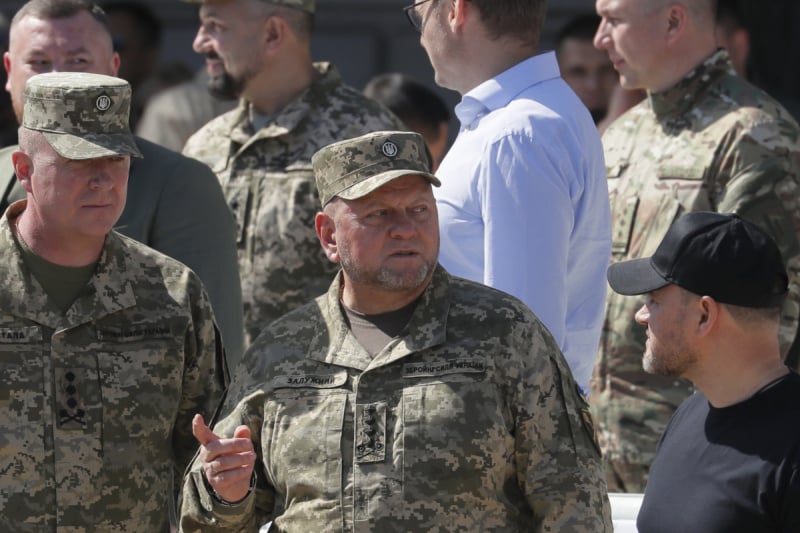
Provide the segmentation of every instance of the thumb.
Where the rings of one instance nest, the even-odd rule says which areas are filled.
[[[205,423],[203,416],[197,413],[192,420],[192,433],[199,442],[200,444],[204,446],[211,442],[219,440],[219,438]]]
[[[241,438],[250,440],[251,436],[251,432],[248,426],[242,425],[238,426],[234,432],[234,438]]]

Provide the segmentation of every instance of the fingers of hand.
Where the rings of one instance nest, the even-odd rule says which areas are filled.
[[[237,438],[250,439],[251,433],[249,427],[244,425],[240,425],[235,429],[234,433],[234,437]]]
[[[205,423],[203,416],[197,413],[192,420],[192,430],[193,434],[200,444],[204,446],[211,442],[219,440],[219,438]]]
[[[218,456],[209,462],[204,462],[203,467],[206,478],[216,492],[224,496],[234,490],[233,494],[237,494],[243,490],[245,494],[249,486],[251,474],[253,470],[256,456],[255,452],[251,450],[244,452]]]

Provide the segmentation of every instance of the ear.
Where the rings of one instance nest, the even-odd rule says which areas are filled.
[[[695,322],[696,334],[701,337],[707,337],[715,328],[719,322],[721,309],[719,303],[709,296],[702,296],[696,302],[695,307],[695,311],[697,318]]]
[[[669,8],[667,14],[667,21],[666,36],[668,44],[672,44],[678,40],[685,30],[689,19],[687,9],[686,7],[678,3],[674,3]]]
[[[336,240],[335,226],[333,218],[324,212],[319,212],[315,217],[315,229],[320,243],[327,258],[334,263],[339,263],[338,246]]]
[[[10,56],[8,51],[3,54],[3,62],[5,70],[7,74],[7,80],[5,86],[5,90],[10,93],[11,91],[11,61]]]
[[[452,0],[453,6],[448,18],[448,23],[453,31],[463,28],[466,23],[468,12],[472,13],[473,6],[469,4],[469,0]]]
[[[118,76],[118,74],[121,62],[120,55],[116,52],[114,52],[111,59],[111,63],[110,67],[113,76]]]
[[[18,150],[12,153],[12,162],[16,176],[24,190],[28,193],[32,193],[31,178],[34,170],[32,160],[28,155],[21,151]]]
[[[264,49],[267,52],[271,52],[280,48],[290,31],[288,25],[284,19],[278,16],[271,16],[264,21],[264,25],[262,37],[263,41]]]

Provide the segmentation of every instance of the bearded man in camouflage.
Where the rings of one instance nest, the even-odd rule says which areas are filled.
[[[315,0],[200,0],[200,27],[194,42],[195,51],[206,56],[211,91],[241,96],[238,108],[211,121],[188,140],[183,153],[208,164],[218,176],[237,223],[237,239],[244,308],[245,344],[251,343],[264,326],[295,307],[324,292],[335,271],[319,249],[313,227],[315,213],[319,210],[310,161],[314,152],[327,144],[373,131],[400,127],[400,122],[391,112],[343,83],[335,67],[327,63],[312,63],[310,47]]]
[[[423,137],[413,132],[378,132],[326,146],[312,158],[323,211],[316,216],[316,233],[327,258],[342,268],[326,294],[270,324],[250,349],[235,375],[222,411],[224,417],[211,431],[198,416],[193,427],[202,449],[185,482],[181,523],[183,532],[252,531],[269,519],[274,531],[531,531],[596,533],[611,530],[610,512],[599,454],[588,409],[554,338],[519,299],[477,283],[452,277],[437,262],[439,246],[438,218],[432,186],[440,183],[431,173]]]
[[[82,73],[49,73],[30,77],[25,86],[19,149],[12,155],[15,173],[28,197],[10,205],[0,223],[0,433],[0,531],[168,531],[172,478],[180,479],[196,448],[189,425],[195,411],[211,414],[224,389],[225,361],[208,299],[198,277],[184,265],[111,230],[124,209],[130,157],[141,155],[127,125],[131,94],[126,81],[105,75]]]
[[[777,243],[783,255],[789,276],[789,295],[783,308],[780,339],[784,356],[796,337],[800,307],[800,191],[799,182],[800,130],[787,111],[767,95],[737,76],[726,52],[717,48],[714,38],[714,0],[597,0],[596,7],[602,19],[595,38],[595,46],[607,51],[626,89],[646,89],[649,97],[616,120],[603,137],[612,210],[612,262],[651,256],[675,219],[685,212],[704,211],[735,213],[766,230]],[[659,438],[676,408],[691,392],[688,382],[675,378],[644,373],[641,362],[646,340],[645,331],[634,321],[634,314],[644,303],[643,297],[624,297],[609,291],[604,325],[590,398],[598,421],[610,490],[642,493]]]

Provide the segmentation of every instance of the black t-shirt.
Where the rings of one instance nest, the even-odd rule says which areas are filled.
[[[651,469],[637,523],[640,533],[735,533],[800,532],[800,376],[792,372],[778,382],[743,402],[722,409],[712,408],[702,393],[697,392],[679,407],[663,435]]]

